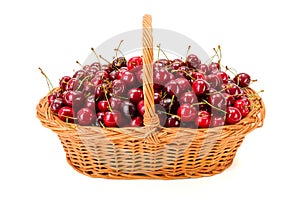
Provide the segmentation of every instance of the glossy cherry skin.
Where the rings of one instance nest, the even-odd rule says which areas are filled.
[[[199,79],[205,80],[205,75],[202,73],[197,71],[193,71],[195,72],[192,72],[191,76],[196,80]]]
[[[126,119],[130,119],[134,117],[135,116],[137,116],[137,109],[135,105],[131,102],[127,101],[123,101],[121,105],[121,109],[122,113],[126,118]]]
[[[140,56],[136,56],[131,58],[130,58],[127,63],[127,66],[128,70],[131,70],[137,67],[138,66],[139,66],[143,65],[143,61],[141,57]]]
[[[135,87],[138,83],[137,79],[136,78],[135,74],[129,71],[125,71],[122,76],[120,80],[124,81],[126,85],[128,85],[130,87]]]
[[[229,106],[233,106],[235,101],[235,100],[234,96],[231,95],[227,93],[222,93],[222,94],[225,98],[226,99],[226,103],[227,107]]]
[[[63,101],[65,105],[74,109],[80,108],[84,102],[84,97],[83,92],[79,91],[65,91],[63,94]]]
[[[105,98],[105,92],[106,94],[109,90],[109,85],[107,83],[103,83],[95,87],[94,96],[95,94],[95,100],[97,101],[101,100]]]
[[[234,78],[235,83],[239,86],[242,87],[248,87],[251,81],[251,79],[250,75],[249,75],[246,73],[241,73],[237,74]]]
[[[79,125],[85,126],[92,125],[93,121],[94,122],[96,118],[94,111],[88,108],[81,108],[77,113],[77,121]]]
[[[220,116],[211,116],[211,120],[210,127],[216,127],[223,126],[225,125],[225,121],[224,117]]]
[[[167,97],[161,100],[159,105],[163,107],[163,110],[162,111],[169,113],[176,113],[179,106],[179,101],[178,103],[177,99],[174,99]]]
[[[240,121],[242,117],[242,115],[238,108],[232,107],[227,107],[226,112],[227,113],[226,116],[226,122],[229,124],[234,124]]]
[[[139,101],[137,105],[137,109],[140,115],[143,116],[145,112],[144,100],[140,100],[142,101]]]
[[[96,125],[102,127],[103,123],[104,116],[105,112],[98,112],[96,115]]]
[[[223,71],[219,71],[215,74],[222,80],[223,84],[227,84],[229,79],[229,75],[225,72]]]
[[[124,96],[122,95],[126,94],[127,86],[126,88],[126,83],[122,80],[114,80],[112,83],[112,85],[111,90],[112,94],[119,96]]]
[[[54,92],[47,97],[48,99],[49,106],[56,98],[61,98],[62,100],[63,96],[62,93],[58,92]]]
[[[208,98],[208,100],[209,104],[213,106],[212,109],[216,109],[215,108],[225,111],[227,104],[227,102],[224,96],[222,95],[224,94],[218,93],[215,93],[211,94]]]
[[[167,84],[166,82],[165,89],[167,93],[170,97],[173,96],[177,97],[178,96],[182,93],[181,87],[179,85],[176,80],[173,80],[169,81]]]
[[[115,111],[111,111],[113,112],[108,111],[110,112],[105,112],[103,119],[104,126],[109,127],[121,127],[123,125],[123,121],[122,116],[120,113],[121,112]]]
[[[81,90],[83,85],[84,84],[80,84],[80,80],[75,78],[71,78],[68,82],[66,86],[65,87],[65,91],[70,91]]]
[[[82,80],[88,75],[86,71],[84,70],[77,70],[74,74],[72,78],[74,78],[78,80]]]
[[[180,119],[178,117],[174,116],[169,116],[169,118],[168,116],[164,125],[166,127],[179,127],[180,125]]]
[[[205,64],[201,64],[197,67],[197,71],[205,75],[207,75],[209,70],[208,71],[208,66]]]
[[[234,96],[235,97],[239,97],[239,96],[242,92],[239,86],[233,83],[229,83],[231,84],[226,85],[226,91],[225,89],[226,93],[227,93]]]
[[[57,98],[55,99],[54,99],[52,103],[51,102],[50,107],[51,111],[57,114],[59,112],[60,108],[62,108],[64,106],[63,101],[61,98]]]
[[[195,120],[195,119],[197,115],[197,111],[196,107],[192,106],[191,105],[191,104],[186,103],[181,105],[180,106],[177,111],[177,115],[180,117],[182,122],[189,122]]]
[[[192,88],[196,95],[199,96],[204,94],[208,88],[208,85],[206,81],[199,79],[197,80],[195,80],[192,85]]]
[[[65,122],[72,123],[74,123],[74,116],[73,109],[69,107],[65,106],[65,107],[60,108],[58,114],[59,119],[60,119]]]
[[[201,62],[197,55],[193,54],[189,54],[186,59],[186,63],[188,67],[192,68],[196,68],[196,64],[197,65],[201,64]]]
[[[66,89],[66,87],[68,83],[71,78],[70,76],[64,76],[60,79],[59,83],[60,89],[63,91],[67,90]]]
[[[154,95],[154,102],[155,104],[159,104],[161,100],[161,93],[155,92]]]
[[[95,96],[93,95],[88,96],[85,100],[84,105],[83,107],[88,108],[92,110],[95,110],[96,106],[95,108]]]
[[[191,86],[189,81],[185,78],[179,78],[175,79],[175,80],[179,86],[182,92],[189,90],[191,90]]]
[[[130,126],[132,127],[136,127],[143,126],[143,118],[141,116],[137,116],[133,118],[130,122]]]
[[[181,95],[179,99],[180,104],[187,103],[193,104],[198,102],[198,100],[196,94],[192,91],[188,91],[190,92],[186,92]]]
[[[208,72],[209,74],[213,74],[217,73],[220,69],[220,64],[218,63],[212,62],[208,67]]]
[[[139,88],[133,88],[129,90],[127,94],[129,99],[129,101],[130,101],[135,104],[136,104],[144,98],[143,92],[144,91]]]
[[[208,75],[207,75],[205,80],[209,83],[210,87],[217,89],[218,89],[222,86],[220,85],[224,82],[215,74],[210,74]]]
[[[121,100],[123,99],[121,99],[113,96],[109,98],[109,103],[112,110],[121,110],[121,105],[123,101]]]
[[[115,69],[118,69],[122,67],[126,67],[127,66],[127,62],[125,58],[126,57],[117,57],[119,58],[115,58],[112,63],[112,67]]]
[[[208,128],[210,126],[211,120],[211,116],[209,112],[205,111],[199,111],[197,118],[196,116],[195,125],[199,128]]]
[[[234,107],[238,109],[241,113],[242,117],[246,117],[248,114],[250,110],[249,109],[249,105],[248,107],[247,103],[245,99],[239,99],[234,102]]]
[[[109,111],[109,102],[106,100],[100,100],[97,105],[99,110],[99,111],[104,112]]]

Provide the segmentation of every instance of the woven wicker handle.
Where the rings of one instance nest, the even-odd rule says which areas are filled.
[[[143,82],[144,104],[145,108],[144,119],[144,124],[145,126],[151,128],[160,126],[159,125],[159,119],[155,111],[154,99],[153,78],[153,46],[152,25],[152,19],[151,15],[144,15],[143,18],[143,32],[142,36],[143,52]]]

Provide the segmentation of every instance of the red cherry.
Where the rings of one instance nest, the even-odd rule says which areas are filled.
[[[226,112],[227,112],[226,117],[226,122],[229,124],[234,124],[240,121],[242,117],[242,115],[238,108],[232,107],[227,107]]]
[[[206,80],[205,79],[205,75],[202,73],[197,71],[193,71],[195,72],[192,72],[192,77],[197,80],[198,79]]]
[[[137,116],[133,118],[130,122],[130,126],[133,127],[138,127],[143,125],[143,118],[141,116]]]
[[[138,66],[144,65],[143,64],[143,62],[141,57],[140,56],[136,56],[131,58],[128,60],[127,66],[128,70],[131,70]]]
[[[61,120],[69,123],[73,123],[74,122],[74,118],[73,109],[69,107],[65,107],[67,106],[60,108],[58,114],[59,119],[61,119]]]
[[[113,96],[109,98],[109,103],[112,110],[121,110],[121,108],[122,100],[120,98],[114,97]]]
[[[59,82],[60,88],[63,92],[64,91],[66,90],[66,87],[68,83],[71,78],[70,76],[63,76],[60,80]]]
[[[197,109],[193,106],[190,104],[187,103],[183,104],[179,107],[177,111],[177,115],[180,117],[182,122],[189,122],[195,120],[195,119],[197,115]]]
[[[242,87],[248,87],[251,81],[251,77],[246,73],[241,73],[237,74],[234,78],[235,83],[239,86]]]
[[[195,125],[198,126],[200,128],[208,128],[210,126],[211,118],[210,113],[206,111],[199,111],[197,118],[196,116]]]
[[[136,77],[134,73],[127,71],[125,71],[122,76],[120,80],[124,81],[126,85],[130,85],[128,86],[133,87],[139,82],[136,80]]]
[[[182,91],[180,86],[179,85],[176,80],[172,80],[170,81],[167,83],[166,83],[165,87],[166,91],[169,96],[174,96],[176,97],[180,95]]]
[[[190,82],[185,78],[181,77],[183,78],[179,78],[175,79],[175,80],[179,86],[182,92],[183,91],[190,90],[191,88]]]
[[[222,81],[220,77],[215,74],[210,74],[208,75],[207,75],[205,80],[209,83],[210,87],[217,89],[220,88],[223,81]]]
[[[218,71],[216,74],[222,81],[224,84],[227,84],[229,79],[229,75],[225,72],[221,71]]]
[[[56,100],[55,98],[51,104],[50,103],[50,108],[52,112],[57,113],[59,112],[60,108],[64,107],[63,106],[63,100],[60,98],[56,98]]]
[[[112,94],[119,96],[123,96],[126,92],[126,83],[122,80],[114,80],[112,83],[111,91],[112,89]]]
[[[144,101],[145,100],[143,100],[139,101],[139,103],[137,105],[137,109],[141,116],[143,116],[145,112]]]
[[[242,117],[246,117],[248,115],[249,111],[249,106],[247,106],[247,103],[245,99],[239,99],[234,102],[234,107],[238,109],[241,113]]]
[[[193,90],[197,96],[199,96],[205,93],[205,92],[208,88],[208,85],[206,81],[199,79],[197,80],[195,80],[192,85]]]
[[[188,91],[190,92],[186,92],[181,95],[180,98],[179,102],[182,104],[183,103],[188,103],[193,104],[198,102],[198,100],[196,94],[192,91]]]
[[[102,112],[105,112],[109,110],[109,102],[106,100],[102,100],[100,101],[99,101],[97,105],[99,110]]]
[[[143,91],[141,89],[137,88],[132,88],[134,89],[129,90],[127,94],[128,94],[129,99],[132,103],[136,104],[144,98]]]
[[[207,75],[209,70],[208,71],[208,66],[206,64],[202,64],[197,67],[197,71],[201,72],[202,74]]]
[[[180,125],[180,121],[178,117],[174,116],[169,116],[169,118],[168,116],[164,125],[166,127],[179,127]]]
[[[94,122],[96,117],[94,111],[88,108],[81,108],[77,113],[77,120],[79,124],[79,125],[86,126],[90,125]]]
[[[115,111],[111,111],[113,112],[105,112],[103,119],[103,122],[106,127],[118,127],[122,126],[122,117],[120,113],[121,112]]]
[[[220,116],[212,116],[211,118],[211,122],[210,127],[214,127],[223,126],[225,123],[224,117]]]
[[[84,102],[84,96],[82,92],[80,91],[65,91],[63,94],[63,100],[65,105],[69,107],[72,107],[76,109],[81,107]]]
[[[91,95],[85,99],[85,102],[83,107],[90,108],[88,109],[95,110],[96,106],[95,108],[95,96],[93,95]]]
[[[209,74],[213,74],[217,73],[220,69],[220,67],[219,63],[212,62],[208,67],[208,72]]]

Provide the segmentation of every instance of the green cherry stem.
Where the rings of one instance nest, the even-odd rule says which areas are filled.
[[[92,53],[93,52],[99,63],[99,69],[101,72],[102,67],[99,56],[98,55],[93,47],[91,49]]]
[[[205,100],[203,99],[202,101],[206,104],[217,110],[218,110],[226,114],[227,114],[227,112],[221,109],[214,106]]]
[[[53,90],[53,88],[54,88],[52,83],[48,77],[43,70],[39,67],[38,69],[40,70],[41,74],[45,77],[49,91]]]

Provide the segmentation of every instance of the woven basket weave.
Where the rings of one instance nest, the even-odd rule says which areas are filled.
[[[251,97],[250,99],[252,107],[250,113],[237,124],[205,129],[175,128],[167,128],[159,126],[159,120],[154,108],[153,73],[152,65],[153,61],[153,46],[151,16],[146,14],[143,19],[143,86],[145,106],[144,123],[144,127],[108,128],[102,128],[91,126],[81,126],[63,122],[56,116],[51,113],[49,105],[47,101],[47,95],[41,99],[37,107],[37,118],[41,121],[42,125],[57,133],[65,151],[68,163],[77,171],[87,176],[114,179],[170,179],[189,178],[209,176],[217,174],[223,171],[231,165],[235,156],[237,150],[241,144],[245,136],[253,130],[263,125],[263,121],[265,114],[265,107],[262,100],[252,88],[246,88],[245,90]]]

